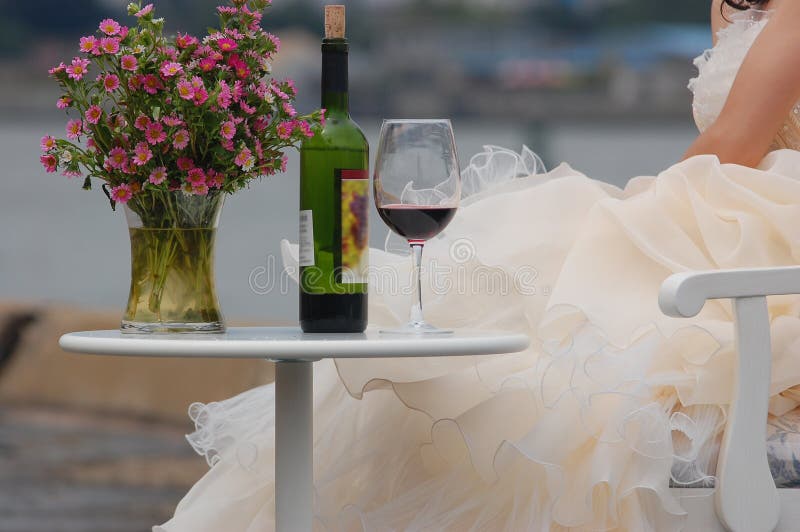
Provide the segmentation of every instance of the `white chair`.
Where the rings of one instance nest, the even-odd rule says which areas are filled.
[[[734,394],[718,459],[715,497],[697,497],[710,490],[698,488],[672,488],[689,514],[686,532],[766,532],[774,530],[781,532],[795,532],[800,530],[800,489],[777,489],[770,472],[767,456],[766,431],[771,373],[771,344],[766,295],[800,294],[800,267],[691,272],[672,275],[662,285],[659,297],[660,309],[667,315],[677,317],[693,317],[699,313],[708,299],[733,299],[735,335],[737,354]]]

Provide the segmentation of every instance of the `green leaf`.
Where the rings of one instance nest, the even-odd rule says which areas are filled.
[[[101,187],[104,193],[107,197],[110,203],[113,212],[114,210],[115,212],[116,203],[112,198],[110,193],[108,189],[108,183],[104,183]]]

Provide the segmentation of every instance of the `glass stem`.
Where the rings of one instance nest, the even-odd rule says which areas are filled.
[[[422,279],[421,275],[422,257],[424,242],[420,241],[409,241],[412,252],[413,266],[413,274],[412,283],[414,287],[415,293],[410,312],[410,322],[415,325],[424,323],[422,304]]]

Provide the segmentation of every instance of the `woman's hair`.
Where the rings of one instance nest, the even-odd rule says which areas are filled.
[[[723,0],[722,8],[727,5],[737,10],[745,10],[756,7],[761,7],[768,3],[769,0]]]

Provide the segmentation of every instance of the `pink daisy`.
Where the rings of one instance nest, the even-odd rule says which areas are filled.
[[[251,106],[243,99],[239,101],[239,104],[240,108],[246,113],[251,115],[255,113],[257,109],[255,107]]]
[[[204,72],[209,72],[213,70],[218,62],[214,58],[210,57],[206,57],[201,59],[199,63],[199,68]]]
[[[234,161],[236,165],[241,167],[243,170],[248,171],[252,169],[255,162],[254,158],[250,150],[245,146],[237,155]]]
[[[188,34],[182,34],[178,33],[175,42],[178,47],[184,49],[198,44],[199,40],[195,37]]]
[[[127,184],[121,184],[111,189],[111,196],[112,200],[118,203],[125,204],[131,199],[133,194],[129,185]]]
[[[44,167],[47,173],[55,173],[57,169],[57,160],[55,156],[50,154],[40,155],[40,162]]]
[[[190,139],[189,132],[185,129],[180,129],[174,134],[173,139],[173,145],[175,149],[181,150],[187,147],[189,143]]]
[[[130,71],[136,71],[138,67],[138,61],[136,57],[127,53],[120,58],[120,65],[123,70]]]
[[[236,7],[228,6],[219,6],[218,8],[217,6],[217,11],[221,14],[230,15],[234,15],[238,13],[238,9]]]
[[[139,130],[144,131],[149,127],[152,122],[150,118],[144,115],[140,114],[134,121],[134,127]]]
[[[187,171],[193,169],[195,165],[192,159],[185,157],[180,157],[177,161],[177,165],[179,169],[183,171]]]
[[[206,184],[211,187],[220,188],[224,185],[225,175],[212,169],[207,172],[207,177]]]
[[[190,100],[194,99],[195,93],[194,88],[191,83],[187,80],[181,80],[177,85],[178,94],[182,99],[186,100]]]
[[[71,65],[66,67],[66,72],[68,73],[69,77],[77,81],[81,80],[88,71],[88,67],[91,61],[81,58],[77,57],[72,60]]]
[[[145,91],[149,94],[154,95],[160,90],[164,88],[163,84],[159,78],[153,74],[146,74],[142,79],[142,86]]]
[[[166,139],[166,134],[164,130],[162,125],[158,122],[153,122],[149,125],[148,125],[145,131],[145,138],[149,144],[156,145],[162,142]]]
[[[236,126],[234,122],[229,120],[222,123],[220,131],[221,136],[226,139],[231,140],[235,136],[236,132]]]
[[[108,165],[113,169],[120,169],[128,162],[128,157],[124,149],[120,147],[115,147],[109,151],[107,161]]]
[[[115,38],[103,38],[100,42],[100,49],[107,54],[115,54],[119,51],[120,45],[119,39]]]
[[[77,139],[80,137],[83,127],[82,121],[78,119],[71,120],[67,123],[66,130],[67,138],[72,139]]]
[[[288,157],[287,156],[283,156],[281,159],[281,164],[280,171],[282,172],[286,172],[287,168],[288,161]]]
[[[154,6],[151,2],[150,4],[148,4],[143,8],[138,11],[134,14],[135,17],[140,18],[145,16],[149,14],[153,11]]]
[[[49,75],[53,76],[61,73],[65,71],[66,69],[66,65],[62,62],[60,62],[60,64],[48,70]]]
[[[108,18],[103,20],[99,25],[99,30],[107,35],[112,36],[117,34],[120,32],[121,26],[119,23],[112,19]]]
[[[294,118],[297,114],[297,112],[293,106],[288,102],[283,102],[282,107],[284,111],[289,117]]]
[[[188,171],[187,178],[188,182],[195,186],[198,185],[206,183],[206,176],[203,170],[199,168],[193,168]]]
[[[321,109],[320,110],[320,115],[319,119],[321,127],[325,127],[326,123],[326,117],[327,109],[323,108]]]
[[[162,65],[160,70],[161,74],[165,77],[172,77],[182,72],[183,68],[181,64],[173,61],[171,62],[166,62]]]
[[[49,135],[46,135],[41,138],[40,144],[42,151],[48,152],[52,150],[56,147],[56,143],[55,138]]]
[[[304,121],[295,121],[295,126],[301,130],[302,134],[308,138],[315,136],[308,122]]]
[[[164,182],[167,176],[167,172],[165,167],[159,166],[153,170],[150,174],[148,179],[151,184],[155,185],[159,185]]]
[[[194,185],[193,185],[191,189],[192,193],[195,195],[199,195],[204,196],[208,194],[209,188],[205,183]]]
[[[98,49],[99,45],[98,39],[94,36],[86,36],[80,38],[80,51],[86,53],[94,53]]]
[[[201,87],[202,88],[195,89],[194,99],[195,105],[199,106],[205,103],[208,99],[209,95],[206,89]]]
[[[231,90],[227,83],[223,80],[219,82],[220,90],[217,99],[217,103],[220,107],[227,110],[232,102],[232,95]]]
[[[294,127],[294,122],[288,121],[283,122],[279,123],[276,129],[277,134],[280,139],[286,140],[290,138],[292,134]]]
[[[146,142],[141,142],[136,145],[134,152],[133,163],[139,166],[143,166],[152,159],[153,154]]]
[[[103,86],[107,92],[112,92],[118,88],[120,84],[119,77],[114,74],[107,74],[103,79]]]
[[[223,139],[220,143],[223,148],[228,151],[231,152],[235,151],[234,146],[233,140]]]
[[[180,126],[185,122],[176,115],[168,115],[161,118],[164,124],[170,127]]]
[[[97,105],[91,105],[87,110],[85,114],[85,119],[88,123],[93,124],[97,124],[102,116],[103,113],[102,108]]]
[[[228,38],[218,39],[217,44],[218,48],[223,52],[231,52],[237,49],[237,44],[235,40]]]

